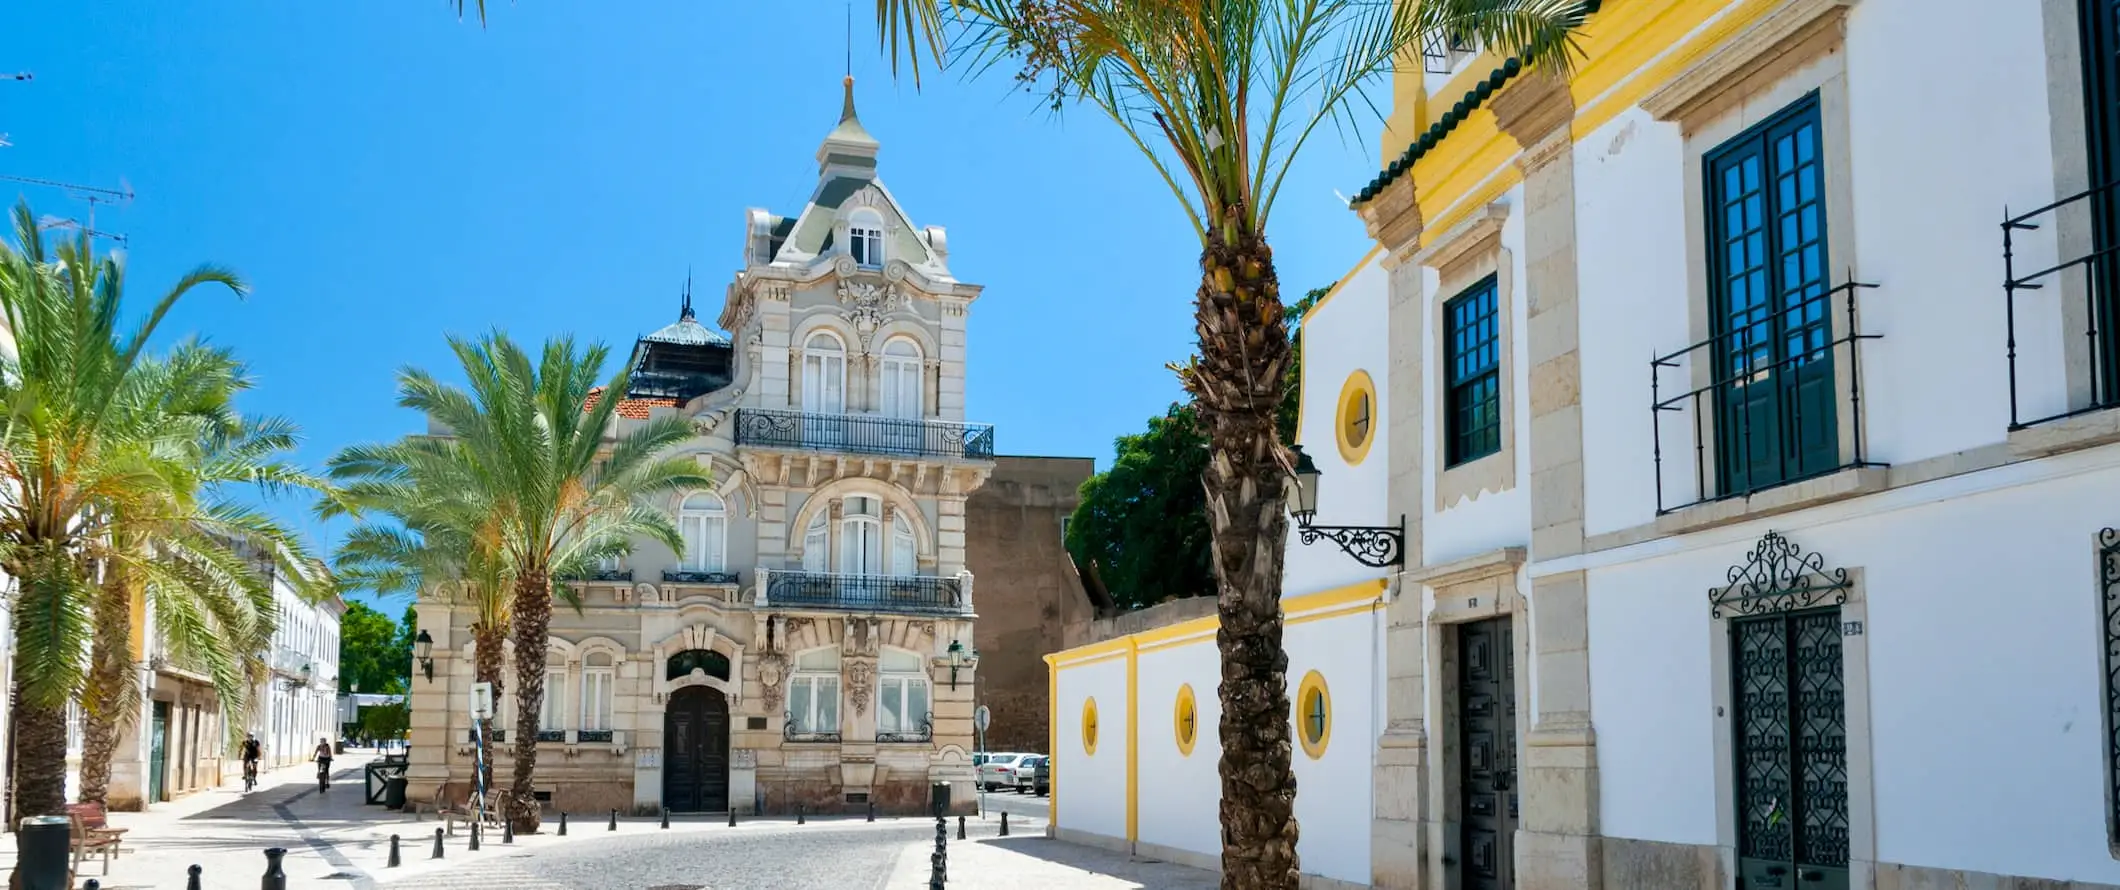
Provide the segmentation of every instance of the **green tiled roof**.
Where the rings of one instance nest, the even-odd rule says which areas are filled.
[[[1358,206],[1370,200],[1410,170],[1414,163],[1435,147],[1461,123],[1512,79],[1522,73],[1525,64],[1519,57],[1511,57],[1493,71],[1432,124],[1394,160],[1357,193],[1350,205]],[[1586,17],[1598,11],[1603,0],[1584,0],[1579,15]]]

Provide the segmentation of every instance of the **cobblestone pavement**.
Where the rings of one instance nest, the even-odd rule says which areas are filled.
[[[1219,877],[1212,872],[1053,840],[1013,831],[1010,837],[985,836],[962,842],[952,839],[948,847],[948,886],[953,890],[1212,890],[1219,887]],[[929,853],[932,849],[932,836],[925,844],[913,844],[900,855],[897,867],[880,890],[926,890],[929,886]]]

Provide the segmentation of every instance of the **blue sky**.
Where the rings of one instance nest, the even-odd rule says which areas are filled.
[[[0,82],[0,174],[134,189],[130,205],[98,208],[95,226],[129,236],[130,288],[144,301],[200,261],[232,266],[255,287],[247,302],[214,292],[195,296],[164,325],[165,339],[192,332],[237,349],[259,379],[243,408],[293,418],[307,433],[300,459],[315,466],[346,443],[393,438],[421,424],[394,404],[394,371],[409,364],[447,371],[444,335],[501,327],[524,342],[563,332],[610,343],[621,356],[637,336],[673,320],[688,266],[704,320],[712,320],[740,259],[745,207],[795,213],[815,185],[815,149],[837,119],[845,54],[845,2],[499,1],[483,31],[439,0],[313,3],[212,0],[134,3],[26,3],[0,31],[0,72],[33,71],[30,83]],[[871,0],[855,2],[853,65],[862,122],[882,142],[881,175],[918,224],[948,227],[955,273],[987,288],[970,315],[969,419],[996,424],[1003,453],[1110,457],[1110,442],[1180,395],[1164,364],[1190,353],[1197,244],[1170,194],[1114,127],[1086,107],[1054,117],[998,70],[971,82],[952,72],[922,85],[894,82],[876,46]],[[1343,276],[1371,244],[1334,192],[1354,193],[1375,169],[1374,121],[1356,138],[1323,130],[1285,187],[1270,230],[1287,299]],[[60,190],[0,181],[7,203],[26,196],[39,214],[84,217],[89,207]],[[308,523],[324,548],[340,529]]]

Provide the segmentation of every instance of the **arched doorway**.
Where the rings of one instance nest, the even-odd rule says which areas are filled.
[[[715,812],[729,808],[729,717],[726,699],[720,691],[702,685],[677,689],[670,697],[665,716],[663,802],[671,812]]]

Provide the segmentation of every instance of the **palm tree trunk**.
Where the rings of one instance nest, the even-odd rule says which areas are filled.
[[[1217,642],[1223,667],[1220,689],[1222,887],[1226,890],[1293,890],[1298,886],[1297,825],[1292,809],[1297,786],[1291,770],[1291,724],[1280,600],[1287,523],[1284,505],[1289,467],[1277,434],[1276,417],[1289,347],[1271,252],[1261,235],[1240,222],[1244,215],[1233,210],[1212,232],[1201,260],[1203,280],[1195,301],[1200,360],[1187,382],[1199,408],[1211,455],[1204,479],[1219,597]]]
[[[65,707],[46,707],[31,703],[26,696],[18,696],[12,719],[15,727],[14,772],[15,789],[13,816],[17,819],[28,816],[65,814],[66,754],[67,732]]]
[[[517,690],[517,710],[513,741],[514,757],[508,816],[518,834],[534,833],[539,827],[540,815],[534,795],[534,774],[537,756],[537,738],[541,713],[553,596],[548,578],[541,572],[532,571],[518,579],[513,607]]]
[[[504,645],[507,629],[504,625],[483,623],[474,628],[474,669],[476,681],[490,683],[496,706],[504,693],[503,674]],[[480,785],[490,794],[494,788],[493,769],[493,719],[480,719],[479,732],[480,758]]]
[[[87,686],[83,698],[84,736],[79,797],[80,802],[105,803],[112,763],[121,733],[130,725],[132,696],[127,694],[126,684],[131,681],[130,621],[131,591],[120,563],[106,562],[104,578],[93,608],[94,633]]]

